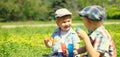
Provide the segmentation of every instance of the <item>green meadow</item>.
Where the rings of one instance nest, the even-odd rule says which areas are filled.
[[[57,27],[53,26],[44,27],[44,26],[42,27],[24,27],[8,28],[0,28],[0,57],[42,57],[46,55],[49,55],[51,51],[51,48],[47,48],[44,44],[44,38],[49,37],[50,37],[52,33]],[[119,44],[120,38],[120,24],[108,24],[110,25],[105,25],[106,29],[108,30],[112,37],[115,43],[117,51],[117,57],[120,57],[120,42]],[[80,26],[87,32],[85,27],[82,25]],[[8,25],[9,23],[7,24],[0,24],[1,26],[4,25]],[[83,42],[81,42],[80,45],[81,47],[83,44]],[[73,26],[74,30],[76,27],[77,26]],[[27,23],[30,24],[32,23]],[[43,22],[42,24],[44,24]]]

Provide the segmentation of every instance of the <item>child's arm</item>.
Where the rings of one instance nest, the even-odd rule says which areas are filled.
[[[45,45],[49,48],[52,47],[52,40],[48,38],[45,38],[44,41]]]
[[[81,54],[86,52],[86,50],[85,46],[81,47],[79,49],[75,49],[73,52],[75,53],[73,54]]]
[[[83,39],[84,42],[86,47],[86,51],[89,53],[90,57],[99,57],[100,55],[100,53],[95,50],[92,45],[90,41],[90,39],[87,34],[87,33],[84,32],[86,31],[80,30],[77,31],[79,37]]]
[[[74,48],[73,52],[76,56],[78,54],[77,50],[79,49],[79,44],[74,44]]]
[[[77,43],[74,44],[74,49],[79,49],[79,44]]]

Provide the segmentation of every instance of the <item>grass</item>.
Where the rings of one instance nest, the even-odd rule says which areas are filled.
[[[29,21],[27,22],[0,22],[0,26],[5,25],[30,25],[33,24],[31,25],[36,24],[55,24],[55,21],[44,21],[46,22],[40,21]],[[82,23],[82,20],[80,19],[73,19],[73,23]],[[120,22],[120,20],[119,19],[115,20],[110,20],[112,19],[108,20],[110,19],[104,21],[107,22]]]
[[[49,37],[50,36],[50,32],[52,32],[55,27],[47,28],[40,28],[42,27],[38,28],[34,27],[35,28],[29,28],[26,27],[22,28],[17,28],[5,29],[1,28],[0,31],[1,31],[0,34],[0,39],[1,37],[0,42],[0,57],[42,57],[42,55],[49,54],[51,50],[45,47],[43,40],[45,37]]]
[[[42,57],[43,55],[47,55],[51,52],[51,48],[47,48],[44,44],[43,40],[45,39],[43,38],[49,37],[56,27],[52,26],[50,27],[24,27],[18,28],[20,27],[14,28],[8,28],[10,29],[4,28],[0,28],[0,57]],[[112,36],[116,46],[117,52],[117,57],[120,57],[120,46],[119,48],[120,44],[119,42],[120,40],[120,24],[113,24],[109,25],[105,25],[106,29],[110,32],[111,36]],[[22,22],[18,24],[32,24],[31,22],[29,23],[30,22],[26,23],[24,22],[22,23]],[[36,23],[32,22],[35,24],[39,24],[39,22],[34,22]],[[85,32],[86,31],[85,27],[81,26],[84,30],[85,28]],[[81,42],[80,45],[81,47],[83,44],[83,42]],[[2,24],[5,25],[10,24],[12,23],[8,23],[6,24]],[[43,23],[45,22],[41,23],[41,24],[45,24]],[[74,27],[73,27],[74,29],[76,28]],[[13,24],[15,24],[14,22]]]
[[[29,24],[27,25],[34,24],[55,24],[55,22],[53,21],[44,21],[46,22],[38,21],[29,21],[25,22],[4,22],[6,23],[2,22],[1,21],[0,25],[24,25],[27,24],[25,25]]]
[[[117,52],[117,57],[120,57],[120,46],[119,48],[120,44],[119,42],[120,40],[120,25],[119,24],[117,25],[106,25],[106,28],[110,33],[115,43],[116,48]]]

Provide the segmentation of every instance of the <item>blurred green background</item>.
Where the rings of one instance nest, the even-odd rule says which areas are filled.
[[[56,9],[62,8],[66,8],[70,10],[73,14],[73,19],[78,17],[77,13],[79,13],[77,12],[86,6],[93,5],[99,5],[105,8],[106,10],[108,19],[120,19],[120,0],[0,0],[0,21],[2,22],[17,21],[50,21],[54,20],[54,13]]]
[[[86,28],[83,25],[82,21],[78,15],[78,11],[87,6],[92,5],[99,5],[105,8],[106,9],[107,17],[107,19],[109,20],[105,21],[105,26],[107,30],[108,30],[112,37],[115,43],[115,44],[117,51],[117,57],[120,57],[120,42],[119,44],[120,38],[120,0],[0,0],[0,57],[42,57],[50,54],[51,50],[51,48],[47,48],[44,44],[43,40],[47,37],[50,37],[52,33],[57,27],[54,20],[54,14],[55,10],[59,9],[60,8],[66,8],[72,12],[73,14],[73,28],[75,31],[76,26],[80,26],[87,32]],[[83,44],[82,39],[80,45],[81,47]]]

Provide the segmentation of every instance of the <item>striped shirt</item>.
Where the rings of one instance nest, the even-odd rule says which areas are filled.
[[[95,50],[96,50],[100,53],[100,57],[116,57],[116,49],[114,45],[114,43],[112,39],[112,38],[108,32],[104,27],[105,26],[101,26],[98,28],[90,34],[89,35],[89,36],[91,40],[91,42]],[[84,57],[89,57],[89,55],[88,55]]]
[[[51,37],[55,40],[58,40],[58,42],[54,42],[53,44],[53,48],[52,53],[63,52],[59,50],[61,50],[61,42],[62,44],[64,42],[66,45],[67,48],[69,44],[73,44],[73,46],[76,42],[78,45],[80,41],[78,36],[76,32],[71,28],[69,30],[66,34],[66,36],[63,41],[62,37],[62,34],[60,28],[57,28],[53,33]]]

